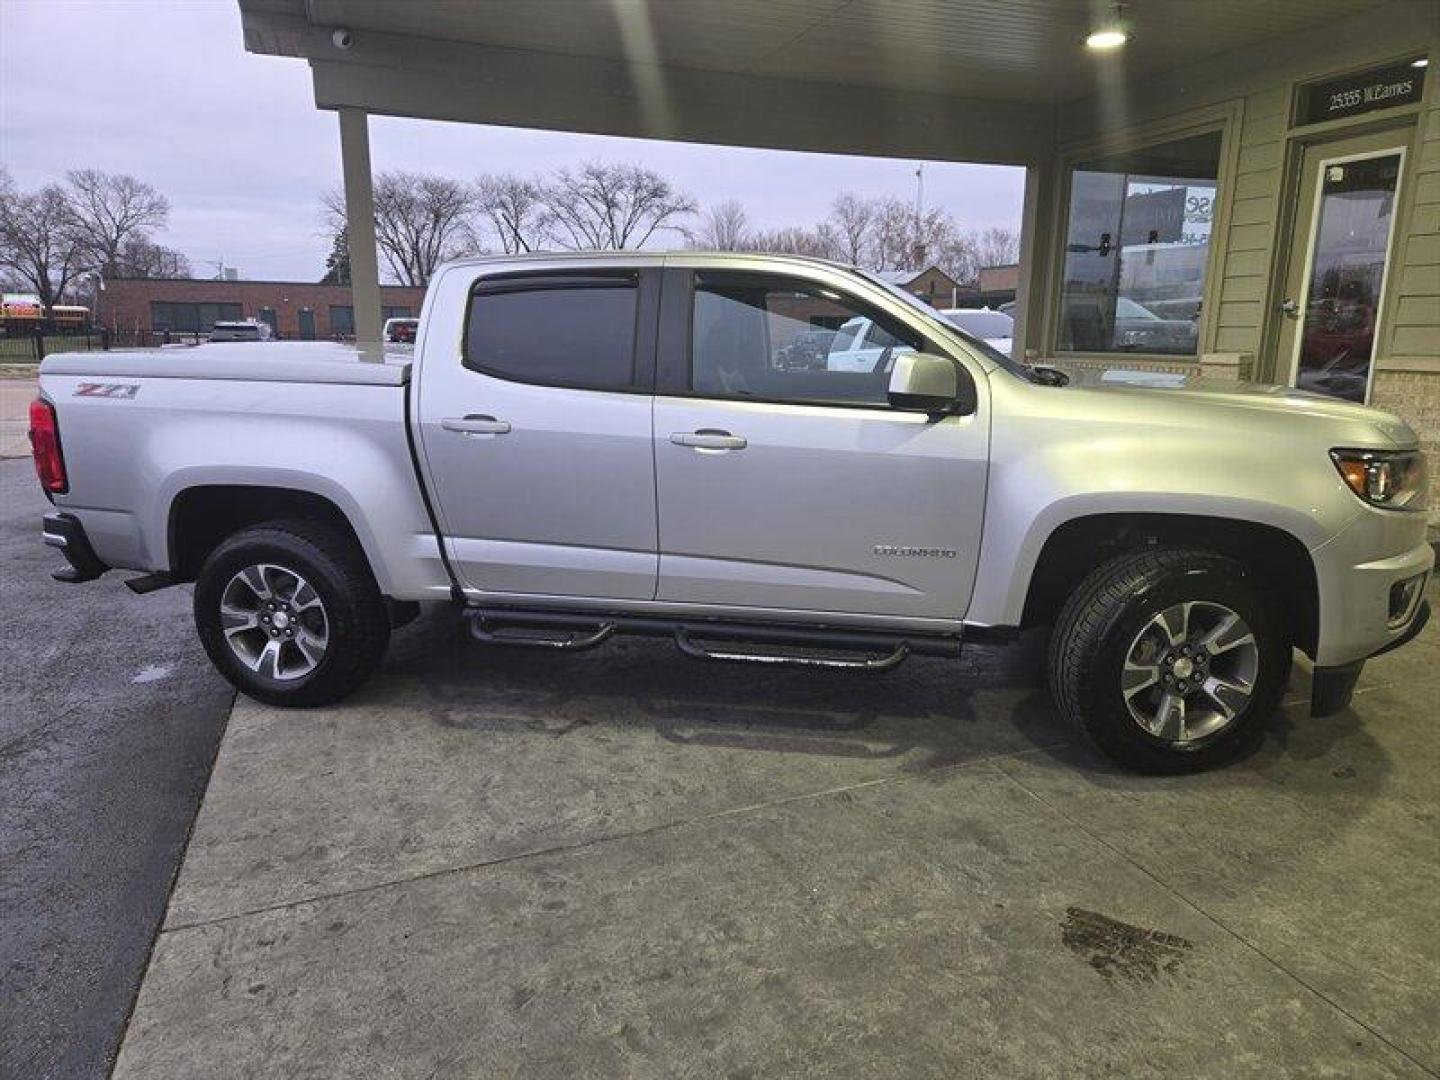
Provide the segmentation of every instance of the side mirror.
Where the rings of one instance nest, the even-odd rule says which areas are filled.
[[[895,356],[888,386],[888,401],[893,408],[911,411],[923,411],[934,417],[950,412],[957,402],[959,395],[959,374],[957,364],[949,358],[921,352],[906,352]]]

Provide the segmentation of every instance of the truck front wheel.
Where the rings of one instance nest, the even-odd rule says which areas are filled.
[[[214,665],[238,690],[266,704],[281,706],[317,706],[337,701],[352,692],[374,670],[388,643],[389,625],[385,604],[361,550],[350,535],[332,526],[312,521],[274,521],[243,530],[218,545],[204,563],[195,582],[194,615],[200,639]]]
[[[1259,583],[1242,563],[1207,551],[1163,548],[1127,553],[1094,570],[1067,601],[1056,624],[1049,655],[1051,690],[1063,716],[1105,754],[1128,768],[1149,772],[1175,772],[1202,769],[1228,760],[1260,733],[1265,719],[1275,710],[1288,678],[1292,646]]]

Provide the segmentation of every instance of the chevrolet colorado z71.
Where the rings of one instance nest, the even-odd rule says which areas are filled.
[[[67,556],[66,580],[90,580],[112,567],[145,571],[136,591],[193,580],[197,630],[216,667],[245,694],[276,705],[317,705],[343,698],[377,665],[393,627],[429,600],[461,605],[480,640],[578,650],[620,631],[664,635],[692,656],[887,669],[910,654],[955,655],[965,640],[1002,640],[1031,625],[1053,624],[1048,673],[1060,713],[1117,761],[1147,771],[1196,768],[1222,761],[1256,732],[1283,692],[1294,647],[1315,662],[1314,711],[1342,707],[1365,659],[1413,638],[1427,618],[1426,468],[1413,431],[1391,415],[1279,387],[1071,385],[1057,371],[1027,369],[956,328],[918,300],[860,271],[816,260],[754,255],[616,253],[470,260],[442,267],[429,288],[413,352],[278,342],[52,356],[44,361],[31,426],[38,472],[56,511],[44,518],[44,539]],[[797,337],[835,331],[807,364],[785,362]]]

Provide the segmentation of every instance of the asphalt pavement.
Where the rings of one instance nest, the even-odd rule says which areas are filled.
[[[234,693],[209,667],[192,631],[188,587],[138,597],[125,589],[121,572],[82,586],[63,586],[48,575],[62,560],[39,542],[40,518],[47,506],[28,459],[0,461],[0,1078],[34,1080],[106,1076],[118,1048],[228,716]]]

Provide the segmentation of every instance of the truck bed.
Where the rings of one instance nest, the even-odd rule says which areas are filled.
[[[327,342],[278,342],[274,341],[173,346],[156,349],[57,353],[46,358],[41,365],[41,375],[164,378],[330,384],[399,386],[408,382],[413,352],[411,346],[387,346],[383,350],[361,349],[353,345]]]
[[[383,591],[393,596],[448,598],[450,582],[439,556],[435,530],[424,505],[409,442],[406,411],[411,349],[365,351],[329,342],[248,342],[53,355],[41,366],[40,393],[56,410],[69,490],[54,496],[55,507],[80,521],[99,559],[112,568],[170,572],[175,515],[207,488],[222,505],[240,500],[239,490],[301,491],[332,506],[351,523]]]

